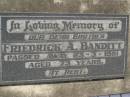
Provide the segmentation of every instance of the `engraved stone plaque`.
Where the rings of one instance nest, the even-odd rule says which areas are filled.
[[[106,79],[117,78],[123,78],[125,73],[125,69],[127,62],[127,55],[128,19],[128,15],[108,15],[86,14],[56,14],[34,13],[11,13],[5,14],[0,14],[0,28],[1,26],[0,33],[0,46],[1,44],[0,53],[1,57],[0,58],[0,85],[15,84],[38,83],[45,83],[64,82],[71,81],[92,80]]]

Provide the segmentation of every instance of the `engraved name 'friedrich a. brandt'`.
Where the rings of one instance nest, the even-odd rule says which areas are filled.
[[[1,16],[1,59],[1,73],[0,71],[1,77],[1,84],[5,84],[5,82],[9,82],[7,84],[23,83],[28,82],[37,82],[35,83],[42,82],[62,82],[67,81],[86,80],[112,78],[117,78],[124,77],[127,55],[127,29],[128,24],[127,21],[128,17],[124,15],[120,16],[115,16],[95,15],[78,15],[79,14],[71,15],[46,15],[42,14],[38,16],[35,14],[28,17],[29,13],[27,13],[20,16],[15,14],[10,16],[9,15]]]

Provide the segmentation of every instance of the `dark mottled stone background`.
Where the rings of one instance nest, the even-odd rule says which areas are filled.
[[[107,80],[100,81],[82,82],[70,83],[50,84],[30,85],[12,86],[6,86],[0,87],[0,97],[87,97],[97,95],[113,94],[117,93],[130,92],[130,50],[129,50],[128,55],[128,66],[126,75],[125,79]],[[115,14],[130,14],[130,0],[0,0],[0,11],[3,12],[39,12],[58,13],[96,13]],[[129,49],[130,49],[130,40],[129,42]]]

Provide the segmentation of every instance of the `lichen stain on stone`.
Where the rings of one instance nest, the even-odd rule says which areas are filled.
[[[111,80],[99,81],[94,81],[78,82],[54,84],[36,85],[31,85],[9,86],[1,87],[0,90],[0,97],[87,97],[96,95],[113,94],[117,93],[130,92],[130,64],[127,65],[129,65],[127,70],[126,79]],[[130,14],[130,0],[0,0],[0,11],[3,12],[40,12],[59,13],[96,13],[115,14]],[[130,56],[129,58],[130,53],[129,51],[128,58],[128,63],[130,63]]]

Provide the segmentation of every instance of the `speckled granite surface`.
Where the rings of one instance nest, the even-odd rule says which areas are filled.
[[[31,85],[11,86],[0,87],[0,97],[87,97],[99,95],[111,94],[127,92],[130,92],[130,50],[129,50],[128,55],[128,66],[126,75],[125,79],[108,80],[100,81],[82,82],[70,83],[50,84]],[[97,13],[116,14],[130,14],[130,0],[93,0],[93,3],[92,0],[0,0],[0,11],[3,12],[42,12],[65,13]],[[130,40],[129,42],[129,49],[130,49]]]

